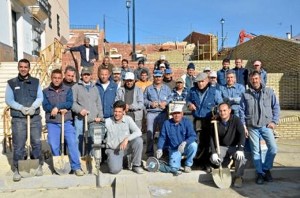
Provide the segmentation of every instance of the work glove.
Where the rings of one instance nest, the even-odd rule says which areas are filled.
[[[242,161],[243,159],[244,161],[245,155],[244,157],[244,152],[242,151],[237,151],[236,154],[236,160]]]
[[[156,152],[156,156],[158,160],[159,159],[162,157],[163,153],[162,149],[158,149]]]
[[[29,108],[27,107],[23,107],[19,110],[21,111],[23,115],[27,115],[28,113]]]
[[[213,164],[219,165],[221,163],[221,159],[219,157],[217,153],[215,153],[211,155],[211,159],[210,159]]]
[[[185,149],[186,143],[186,141],[184,141],[179,145],[178,150],[181,154],[183,154]]]
[[[35,107],[31,106],[27,111],[27,114],[32,115],[30,116],[34,115],[35,111]]]

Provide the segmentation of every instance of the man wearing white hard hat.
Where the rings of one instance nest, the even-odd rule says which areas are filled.
[[[164,169],[159,169],[163,172],[171,172],[176,176],[180,174],[181,160],[183,155],[186,157],[184,169],[184,172],[189,173],[191,172],[191,167],[193,164],[193,158],[195,157],[197,150],[197,145],[196,141],[197,137],[191,121],[187,118],[183,116],[182,105],[174,105],[171,111],[172,118],[164,122],[158,141],[157,146],[156,156],[158,159],[162,157],[163,153],[163,148],[169,148],[169,161],[168,166],[164,166]]]
[[[125,102],[126,104],[126,110],[125,108],[126,115],[130,116],[135,122],[140,129],[141,129],[142,125],[143,111],[144,107],[144,103],[143,92],[139,87],[135,86],[135,76],[133,72],[128,72],[125,74],[124,81],[124,87],[120,87],[117,91],[117,95],[116,96],[115,101],[121,100]]]

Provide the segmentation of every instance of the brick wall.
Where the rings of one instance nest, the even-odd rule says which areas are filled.
[[[0,62],[10,62],[14,61],[13,54],[14,54],[13,52],[13,48],[7,45],[0,42]]]
[[[279,99],[280,105],[282,109],[300,109],[300,91],[299,93],[300,87],[300,73],[295,72],[293,73],[289,72],[291,73],[268,73],[268,77],[267,75],[268,81],[267,86],[273,88],[275,92]]]
[[[299,139],[300,137],[300,117],[294,116],[292,117],[290,117],[281,119],[279,126],[276,128],[276,132],[278,132],[281,138],[286,139]]]

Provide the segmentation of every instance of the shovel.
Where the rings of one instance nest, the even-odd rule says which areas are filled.
[[[222,164],[220,164],[219,168],[215,169],[212,169],[212,175],[214,182],[218,188],[222,189],[226,189],[230,187],[232,182],[232,180],[231,173],[229,168],[222,168]],[[216,120],[212,120],[214,121],[210,121],[214,124],[215,142],[216,140],[217,152],[217,153],[220,158],[220,152],[219,139],[217,126],[217,122]]]
[[[61,113],[62,120],[61,123],[61,155],[59,156],[53,156],[53,162],[54,170],[60,175],[62,175],[69,174],[71,170],[69,159],[69,157],[68,156],[64,156],[64,113]]]
[[[81,157],[81,161],[82,169],[86,172],[90,174],[92,173],[93,166],[92,163],[93,158],[89,155],[88,146],[88,132],[89,134],[88,125],[88,115],[86,115],[84,121],[84,130],[83,141],[83,145],[82,152],[84,156]]]
[[[39,167],[39,159],[30,159],[31,144],[30,137],[30,115],[27,115],[27,139],[26,143],[27,149],[27,159],[25,160],[19,160],[18,163],[18,167],[19,173],[22,177],[26,177],[35,176],[37,168]]]

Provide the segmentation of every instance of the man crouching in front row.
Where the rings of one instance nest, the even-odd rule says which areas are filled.
[[[105,121],[105,125],[107,129],[107,135],[106,142],[107,146],[106,153],[108,158],[107,159],[108,168],[110,173],[115,174],[119,173],[122,169],[123,165],[123,158],[129,154],[131,154],[132,162],[132,171],[139,174],[143,173],[143,169],[141,167],[141,162],[143,145],[143,141],[141,137],[142,134],[139,128],[130,116],[125,115],[126,103],[120,100],[115,102],[113,106],[114,112],[113,117],[107,118]]]
[[[169,149],[169,162],[167,166],[161,166],[160,171],[163,172],[168,172],[173,173],[174,176],[177,176],[182,173],[180,172],[182,156],[186,157],[184,169],[184,172],[189,173],[191,172],[191,167],[193,164],[193,158],[195,157],[197,149],[197,145],[196,140],[197,138],[191,121],[183,116],[182,107],[181,105],[175,105],[171,111],[172,118],[164,122],[158,141],[156,155],[158,159],[162,157],[163,153],[163,148],[164,146]]]

